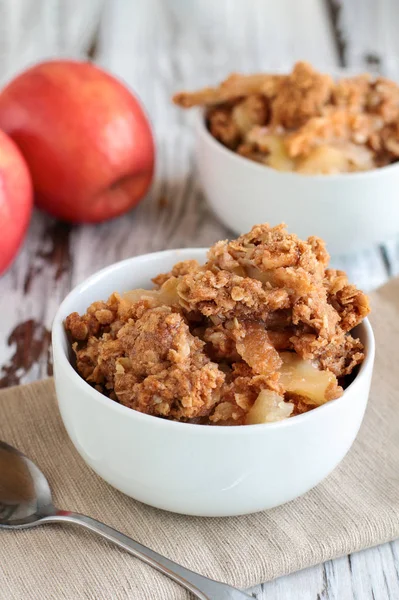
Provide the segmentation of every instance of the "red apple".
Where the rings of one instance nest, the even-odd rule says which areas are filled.
[[[21,153],[13,141],[4,133],[0,130],[0,275],[4,272],[14,258],[22,242],[31,216],[33,200],[32,182],[27,165]]]
[[[25,71],[8,84],[0,96],[0,126],[18,145],[31,171],[37,205],[57,217],[72,222],[99,222],[122,214],[137,204],[147,191],[151,183],[154,166],[154,144],[149,122],[139,102],[122,83],[91,63],[66,60],[56,60],[38,64]]]

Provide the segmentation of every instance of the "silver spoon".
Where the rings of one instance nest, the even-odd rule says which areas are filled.
[[[102,536],[158,570],[188,590],[201,600],[242,600],[255,598],[245,593],[223,583],[215,581],[194,572],[168,559],[110,527],[90,517],[76,513],[56,509],[53,504],[50,487],[44,475],[33,462],[12,446],[0,441],[0,528],[7,529],[22,529],[44,524],[65,522],[80,525]]]

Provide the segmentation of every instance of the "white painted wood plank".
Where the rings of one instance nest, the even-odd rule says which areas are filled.
[[[397,24],[399,20],[399,4],[394,0],[380,0],[376,2],[372,0],[337,0],[341,8],[339,15],[339,25],[345,44],[345,57],[347,65],[359,68],[373,68],[373,63],[367,60],[371,57],[377,58],[378,62],[374,68],[380,68],[386,76],[397,79],[399,64],[399,40],[397,34]]]
[[[257,594],[258,600],[397,600],[399,596],[399,579],[398,575],[399,557],[399,541],[391,544],[386,544],[331,561],[313,568],[304,570],[262,585],[252,589]]]
[[[83,57],[90,46],[95,32],[99,25],[104,0],[33,0],[3,0],[0,4],[0,85],[5,82],[20,70],[39,60],[56,56]]]
[[[387,600],[399,598],[399,581],[397,569],[398,564],[394,559],[391,544],[385,544],[381,546],[351,555],[350,560],[352,579],[352,583],[354,591],[354,600],[362,600],[370,598],[370,600]]]
[[[284,577],[266,583],[261,586],[261,593],[258,592],[258,588],[253,588],[258,594],[258,600],[315,600],[322,597],[323,591],[326,586],[325,573],[323,564],[318,566],[300,571]]]
[[[342,557],[335,560],[327,562],[324,566],[325,571],[324,580],[325,586],[320,598],[328,598],[328,600],[354,600],[354,586],[350,566],[350,561],[349,557]],[[364,597],[364,600],[372,600],[372,598]]]
[[[0,324],[0,388],[5,384],[14,385],[40,379],[50,374],[47,364],[50,345],[50,334],[51,324],[56,310],[70,288],[70,279],[68,265],[68,247],[60,243],[63,235],[63,227],[58,225],[51,219],[39,213],[34,213],[27,238],[19,255],[13,266],[1,279],[0,308],[1,319]]]
[[[393,277],[399,275],[399,239],[393,239],[388,241],[384,245],[384,247],[386,254],[390,267],[390,275]],[[399,196],[398,199],[399,202]]]
[[[396,572],[396,576],[399,580],[399,540],[395,540],[389,544],[391,548],[393,560]]]
[[[343,270],[347,273],[349,280],[365,291],[368,292],[373,290],[384,284],[388,278],[388,274],[380,247],[374,247],[352,255],[333,256],[331,260],[331,267]]]
[[[372,0],[340,0],[341,9],[339,17],[339,25],[342,36],[346,44],[346,50],[345,55],[348,66],[367,71],[379,71],[384,75],[399,82],[399,38],[397,33],[399,20],[399,3],[395,0],[380,0],[376,2]],[[395,239],[386,241],[383,246],[390,265],[390,276],[399,275],[399,236]],[[373,276],[378,278],[376,270]],[[374,58],[374,62],[369,61]]]

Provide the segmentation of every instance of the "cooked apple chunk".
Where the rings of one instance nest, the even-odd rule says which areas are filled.
[[[143,299],[148,301],[155,306],[171,306],[179,303],[179,298],[177,294],[177,277],[171,277],[163,283],[163,285],[158,289],[154,290],[142,289],[140,288],[128,291],[123,294],[123,299],[133,304]]]
[[[279,354],[283,363],[280,369],[280,382],[287,392],[293,393],[308,398],[317,405],[321,405],[327,401],[338,397],[342,395],[342,389],[338,384],[336,376],[331,372],[327,370],[320,370],[309,361],[303,359],[293,352],[283,352]]]
[[[256,424],[276,422],[284,419],[290,416],[294,409],[294,404],[287,402],[285,402],[283,397],[271,390],[266,389],[260,392],[255,402],[247,414],[246,421],[246,425]]]

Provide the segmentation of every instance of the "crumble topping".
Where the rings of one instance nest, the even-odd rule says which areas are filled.
[[[297,62],[289,75],[276,75],[264,74],[246,75],[234,74],[230,76],[217,87],[191,92],[180,92],[173,97],[174,102],[184,108],[200,105],[206,107],[206,120],[211,134],[224,145],[242,156],[282,171],[294,171],[305,174],[329,174],[368,170],[384,166],[399,159],[399,86],[391,80],[366,74],[341,79],[335,82],[329,75],[321,74],[306,62]]]
[[[315,236],[304,241],[286,231],[283,225],[272,227],[263,223],[235,240],[218,242],[211,247],[205,265],[192,260],[177,263],[170,271],[154,278],[155,288],[151,290],[132,290],[120,295],[114,292],[107,301],[95,301],[82,316],[74,312],[65,319],[65,327],[70,336],[78,373],[91,385],[114,400],[132,409],[163,418],[203,424],[238,425],[279,420],[300,414],[342,395],[346,379],[364,359],[362,342],[350,333],[370,312],[367,296],[348,281],[344,272],[328,268],[329,257],[323,241]]]

